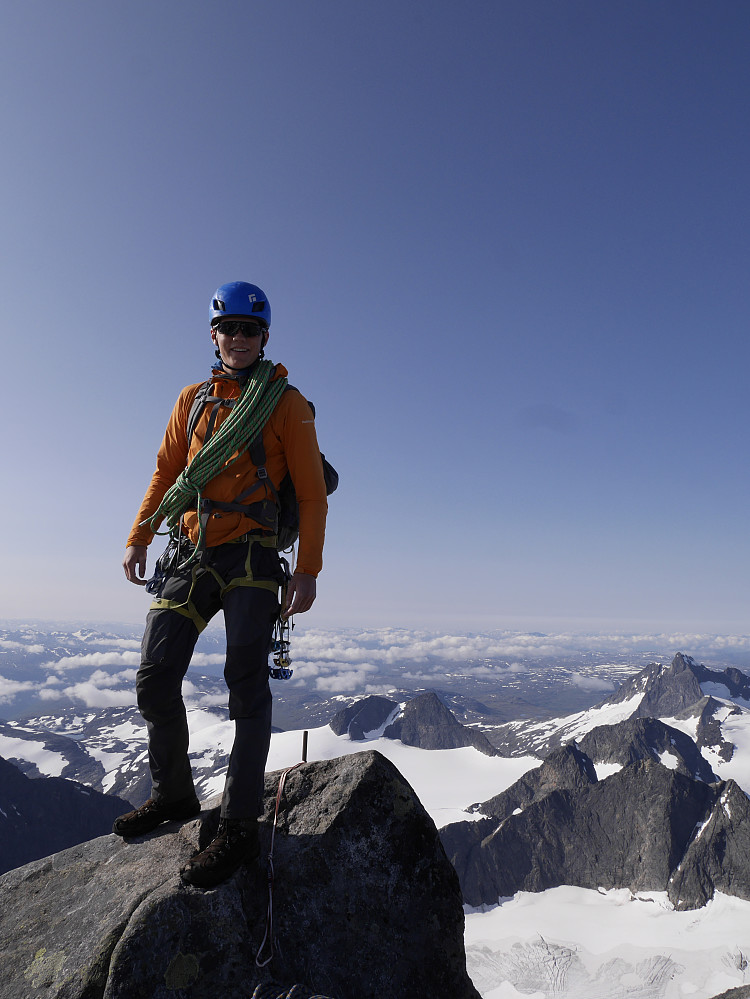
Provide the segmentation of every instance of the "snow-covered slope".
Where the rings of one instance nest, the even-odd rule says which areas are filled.
[[[540,722],[512,722],[498,728],[493,734],[493,742],[513,754],[542,756],[571,741],[579,741],[598,726],[613,725],[636,717],[654,717],[690,736],[697,744],[706,760],[721,780],[733,779],[750,795],[750,698],[750,677],[736,669],[726,670],[723,674],[700,665],[688,656],[679,653],[670,664],[652,664],[622,685],[620,689],[600,703],[581,712]],[[614,770],[601,770],[601,776]]]
[[[643,697],[643,693],[637,693],[625,701],[614,703],[606,701],[601,704],[575,714],[546,720],[542,722],[512,722],[502,727],[502,737],[499,732],[493,741],[503,743],[507,740],[513,752],[521,752],[535,754],[544,754],[550,750],[580,738],[596,727],[615,724],[633,717]]]
[[[425,751],[381,736],[364,742],[353,742],[346,736],[336,736],[328,725],[309,731],[308,760],[322,760],[373,749],[390,759],[409,782],[438,827],[459,819],[475,819],[479,817],[465,810],[473,803],[489,796],[485,792],[497,793],[511,785],[526,771],[541,764],[535,757],[504,758],[487,756],[472,747],[444,750]],[[268,764],[268,770],[281,769],[292,765],[301,759],[301,732],[287,732],[273,735]]]
[[[698,912],[675,912],[662,893],[631,894],[628,890],[598,891],[561,886],[539,894],[521,892],[487,912],[467,911],[465,937],[468,972],[484,999],[658,999],[710,999],[723,991],[750,983],[750,902],[719,894]]]

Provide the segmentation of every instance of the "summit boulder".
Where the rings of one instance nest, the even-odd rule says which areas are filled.
[[[108,835],[20,868],[0,877],[0,950],[2,954],[3,999],[246,999],[266,980],[300,985],[336,999],[376,999],[402,995],[420,999],[449,995],[454,999],[480,999],[466,973],[463,937],[463,911],[458,879],[445,854],[433,823],[398,770],[377,752],[365,752],[333,760],[304,764],[288,774],[281,801],[274,850],[274,958],[262,973],[254,962],[266,929],[267,887],[265,864],[254,864],[206,893],[180,883],[178,868],[211,838],[218,821],[218,801],[190,823],[166,823],[147,836],[127,841]],[[268,852],[280,774],[267,774],[261,834],[262,858]]]

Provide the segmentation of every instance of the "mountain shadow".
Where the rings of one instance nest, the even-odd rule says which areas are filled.
[[[131,809],[130,803],[115,796],[104,794],[71,780],[53,777],[27,778],[17,767],[0,757],[0,841],[2,845],[0,856],[0,874],[32,861],[110,832],[115,818]]]

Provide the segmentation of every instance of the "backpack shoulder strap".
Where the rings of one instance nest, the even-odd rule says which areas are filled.
[[[316,415],[315,408],[313,403],[308,399],[306,400],[312,412],[314,419]],[[300,390],[297,387],[290,384],[287,384],[285,391],[293,390],[299,393]]]
[[[208,442],[213,432],[217,412],[222,405],[230,408],[235,405],[237,399],[227,399],[212,394],[213,380],[210,379],[200,385],[192,403],[188,416],[186,427],[186,431],[189,450],[191,440],[205,406],[211,403],[215,404],[210,417],[206,432],[204,443]]]
[[[189,412],[186,426],[187,440],[189,445],[203,409],[206,404],[211,393],[212,380],[208,380],[200,385],[195,396]]]
[[[248,451],[253,464],[259,469],[265,470],[266,455],[262,437],[262,430],[251,443],[248,447]],[[284,392],[291,390],[300,392],[295,386],[288,384],[284,387]],[[315,411],[312,403],[308,403],[310,406],[314,417]]]

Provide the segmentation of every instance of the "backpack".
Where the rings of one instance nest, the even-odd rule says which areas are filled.
[[[250,457],[257,470],[257,482],[238,496],[232,503],[202,499],[200,515],[207,520],[213,510],[240,512],[250,517],[277,535],[277,550],[289,550],[299,536],[299,507],[294,486],[288,471],[277,490],[271,481],[265,468],[266,456],[261,431],[247,448]],[[212,396],[213,380],[208,380],[199,387],[189,413],[186,427],[188,448],[202,412],[209,403],[215,404],[209,417],[204,444],[213,432],[217,413],[222,405],[232,407],[236,400]],[[339,475],[321,451],[320,455],[327,495],[331,494],[337,489]],[[266,486],[266,497],[262,500],[251,503],[245,501],[262,486]],[[287,385],[284,391],[300,391],[291,385]],[[314,418],[315,406],[308,400]]]

